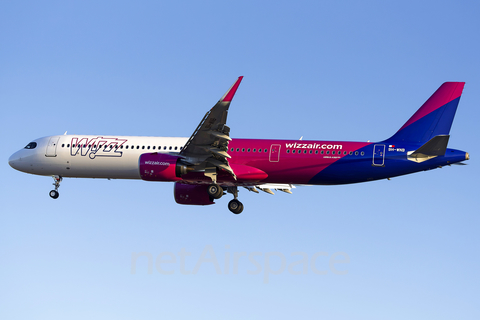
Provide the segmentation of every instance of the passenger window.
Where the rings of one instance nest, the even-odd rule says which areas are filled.
[[[262,150],[263,149],[258,149],[258,153],[259,151],[261,154]]]
[[[242,148],[242,152],[245,152],[245,148]]]
[[[237,148],[236,151],[237,153],[239,150],[239,148]]]
[[[267,149],[264,149],[264,152],[267,153]]]
[[[256,148],[255,149],[254,147],[253,152],[256,152]]]
[[[169,150],[172,150],[172,146],[171,147],[170,145]]]
[[[361,155],[361,156],[365,156],[363,155],[365,154],[362,150]]]
[[[286,152],[289,153],[290,153],[290,150],[288,148]]]
[[[294,149],[293,148],[292,153],[295,153],[297,151]]]
[[[248,147],[247,152],[250,152],[251,149],[249,148]]]
[[[175,149],[176,151],[178,147],[176,145]]]
[[[359,152],[357,150],[355,153],[355,156],[358,156]]]

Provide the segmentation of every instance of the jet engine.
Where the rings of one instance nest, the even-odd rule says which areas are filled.
[[[207,189],[209,185],[205,184],[194,185],[181,183],[177,181],[174,186],[174,194],[175,200],[178,204],[191,205],[210,205],[214,203],[208,194]]]
[[[167,154],[157,153],[145,153],[140,156],[139,161],[139,171],[142,179],[148,181],[176,181],[181,180],[181,176],[191,170],[186,163],[182,162],[182,158],[180,157]]]

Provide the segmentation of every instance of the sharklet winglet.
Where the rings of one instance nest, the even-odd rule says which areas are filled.
[[[243,76],[240,76],[232,86],[219,101],[222,102],[231,102],[241,82],[243,78]]]

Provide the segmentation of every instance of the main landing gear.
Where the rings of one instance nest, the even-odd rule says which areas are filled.
[[[223,188],[217,184],[214,183],[210,185],[209,186],[207,190],[207,191],[210,197],[211,197],[214,199],[220,199],[223,195]]]
[[[242,203],[236,199],[232,199],[228,204],[228,206],[229,210],[235,214],[239,214],[243,211],[244,207]]]
[[[227,188],[227,192],[232,193],[234,197],[235,198],[228,203],[228,208],[231,212],[235,214],[239,214],[243,211],[244,207],[242,203],[237,199],[238,197],[238,189],[235,185],[234,187],[229,187]]]
[[[235,214],[239,214],[243,211],[244,207],[242,203],[238,200],[237,201],[238,193],[238,189],[235,185],[235,187],[227,187],[227,191],[228,193],[232,193],[234,195],[234,199],[229,202],[228,204],[228,208],[231,212]],[[212,199],[219,199],[224,195],[224,191],[222,187],[215,183],[212,183],[207,189],[207,191],[209,195]]]
[[[55,175],[57,176],[53,176],[54,181],[53,185],[55,186],[55,189],[50,191],[49,194],[51,198],[56,199],[60,196],[59,195],[58,188],[60,187],[60,183],[62,180],[62,178],[63,177]]]

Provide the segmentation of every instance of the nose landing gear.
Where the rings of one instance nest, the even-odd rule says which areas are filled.
[[[63,180],[61,176],[59,176],[55,175],[57,176],[53,176],[54,181],[53,185],[55,186],[55,189],[50,191],[49,194],[51,198],[56,199],[60,196],[59,195],[58,189],[60,186],[60,182]]]

